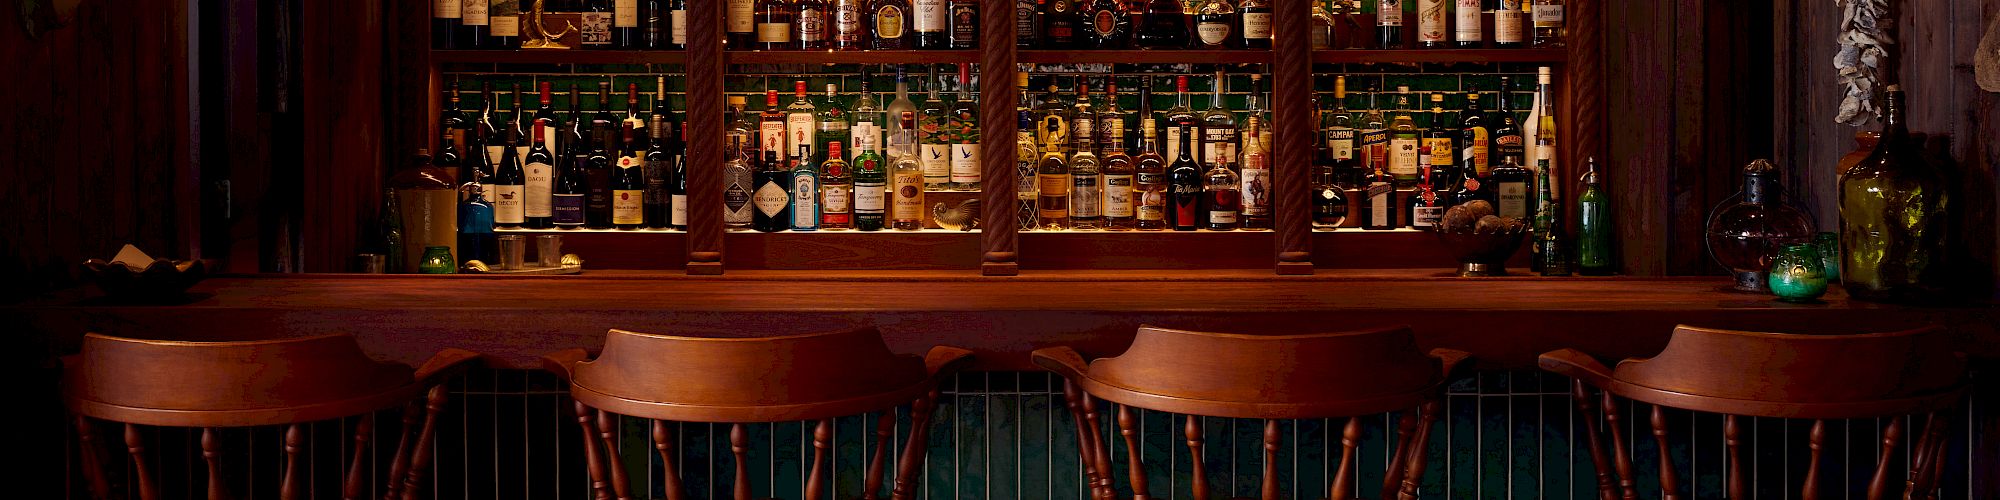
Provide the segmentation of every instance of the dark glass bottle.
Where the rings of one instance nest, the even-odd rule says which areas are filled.
[[[677,210],[669,196],[668,186],[678,179],[671,174],[676,155],[669,152],[669,143],[668,139],[672,126],[662,115],[653,115],[649,128],[650,142],[643,156],[645,186],[643,194],[644,215],[647,226],[653,228],[665,228],[670,226],[670,211]]]
[[[1038,4],[1037,0],[1016,0],[1016,32],[1017,48],[1024,49],[1032,49],[1039,46],[1040,24],[1037,10]]]
[[[756,5],[755,0],[725,0],[725,44],[728,50],[750,50],[755,47],[756,35]]]
[[[1125,47],[1132,31],[1131,20],[1125,6],[1120,0],[1096,0],[1084,10],[1086,27],[1085,38],[1090,48],[1101,49],[1119,49]]]
[[[1240,27],[1237,31],[1242,39],[1241,47],[1255,49],[1268,49],[1272,47],[1273,29],[1273,22],[1271,17],[1273,13],[1272,0],[1243,0],[1238,7],[1240,23]]]
[[[459,0],[434,0],[431,15],[431,48],[442,50],[458,49],[458,32],[461,28],[463,14],[462,9],[463,3]]]
[[[668,219],[670,228],[684,231],[688,229],[688,183],[686,151],[686,129],[684,124],[679,130],[678,140],[672,143],[672,160],[669,172],[671,189],[668,195]]]
[[[907,0],[873,0],[869,9],[868,23],[873,49],[878,50],[898,50],[907,48],[910,28],[910,6]]]
[[[1415,191],[1411,194],[1409,203],[1410,209],[1408,219],[1412,228],[1423,230],[1430,229],[1440,223],[1447,204],[1446,194],[1450,191],[1447,179],[1451,177],[1450,172],[1453,168],[1449,165],[1433,165],[1421,171],[1421,179]]]
[[[1042,49],[1063,50],[1077,48],[1082,34],[1083,26],[1078,14],[1077,0],[1047,0],[1042,6],[1040,17],[1042,24]]]
[[[644,155],[637,142],[634,129],[627,123],[622,128],[621,146],[615,170],[612,175],[610,186],[610,209],[612,225],[622,230],[638,229],[646,225],[644,204],[646,183],[644,175]]]
[[[1501,90],[1497,94],[1499,107],[1494,117],[1485,119],[1492,128],[1494,166],[1510,159],[1517,164],[1525,164],[1525,138],[1519,122],[1509,105],[1510,101],[1511,88],[1508,77],[1501,77]]]
[[[1203,172],[1193,155],[1195,130],[1192,126],[1180,126],[1178,135],[1180,140],[1177,157],[1169,169],[1168,177],[1170,193],[1168,198],[1167,217],[1169,225],[1176,231],[1195,231],[1203,224],[1200,208],[1204,185]]]
[[[472,177],[461,172],[462,161],[457,151],[457,145],[454,141],[454,134],[448,129],[441,137],[440,150],[433,160],[433,165],[442,170],[448,175],[455,179],[471,179]]]
[[[490,5],[484,1],[475,0],[468,2],[462,2],[459,11],[459,27],[456,31],[458,37],[455,49],[477,49],[486,48],[491,34],[490,25]]]
[[[978,48],[980,23],[979,18],[979,4],[977,0],[951,0],[949,15],[950,35],[949,48],[955,50],[973,50]]]
[[[1469,176],[1482,177],[1489,175],[1492,167],[1490,152],[1491,131],[1488,120],[1479,103],[1479,90],[1474,86],[1468,92],[1466,108],[1461,112],[1457,141],[1459,165],[1464,168],[1464,173]]]
[[[611,186],[614,162],[611,152],[606,149],[603,142],[592,141],[591,148],[580,165],[585,179],[587,192],[585,211],[586,227],[596,229],[607,229],[612,227],[612,199]],[[603,124],[594,124],[591,129],[594,137],[609,137],[611,133],[609,127]]]
[[[1401,227],[1396,204],[1394,200],[1396,193],[1393,176],[1388,173],[1385,165],[1377,164],[1366,176],[1362,183],[1361,201],[1359,212],[1362,228],[1368,230],[1389,230]]]
[[[781,232],[791,227],[790,209],[791,205],[791,195],[788,189],[792,176],[777,156],[777,152],[767,150],[754,178],[756,187],[753,193],[754,214],[753,229],[762,232]]]
[[[756,42],[753,46],[759,50],[788,50],[793,48],[794,40],[793,33],[797,13],[791,0],[758,0],[756,4],[755,20],[756,26]]]
[[[912,14],[911,19],[913,48],[927,50],[946,49],[949,42],[950,16],[947,0],[912,0]]]
[[[644,43],[640,7],[640,0],[613,0],[613,19],[611,32],[613,49],[634,50],[642,48]]]
[[[525,224],[525,171],[515,149],[510,146],[502,146],[501,151],[502,159],[491,179],[487,181],[489,198],[493,202],[495,225],[505,228],[517,228]]]
[[[1239,22],[1235,7],[1227,0],[1202,0],[1193,16],[1195,37],[1189,45],[1194,48],[1213,49],[1237,48],[1240,43],[1240,35],[1236,30]]]
[[[565,162],[564,166],[555,178],[552,199],[553,222],[555,227],[568,229],[581,228],[586,222],[585,210],[588,187],[585,176],[580,165],[574,162]],[[536,153],[531,152],[529,157],[534,158]]]
[[[1842,261],[1840,270],[1843,287],[1853,297],[1868,300],[1905,301],[1925,298],[1935,293],[1941,276],[1939,262],[1946,254],[1946,190],[1938,170],[1926,162],[1908,133],[1904,115],[1904,94],[1899,85],[1889,85],[1884,101],[1883,133],[1873,153],[1840,175],[1840,199]]]
[[[1142,48],[1179,48],[1188,44],[1188,19],[1183,13],[1179,0],[1148,0],[1143,17],[1133,33],[1133,41]]]
[[[541,123],[539,119],[533,124],[528,125],[531,131],[529,151],[523,161],[524,177],[523,205],[527,228],[546,229],[554,225],[556,213],[553,194],[562,177],[559,166],[569,162],[558,162],[546,139],[548,127],[536,124]],[[575,208],[576,224],[581,224],[581,198]]]
[[[1502,157],[1502,163],[1494,168],[1489,180],[1494,189],[1495,206],[1496,214],[1502,217],[1515,218],[1525,221],[1532,215],[1529,210],[1533,193],[1533,172],[1517,163],[1514,157]]]
[[[1348,204],[1345,186],[1339,180],[1337,164],[1333,159],[1330,150],[1315,165],[1312,200],[1313,204],[1313,228],[1320,230],[1333,230],[1344,224],[1348,215]]]

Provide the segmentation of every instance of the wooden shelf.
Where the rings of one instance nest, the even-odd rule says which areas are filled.
[[[1061,64],[1104,63],[1111,64],[1267,64],[1272,62],[1272,53],[1267,50],[1192,50],[1166,49],[1162,50],[1020,50],[1016,59],[1022,63]]]
[[[1359,49],[1353,50],[1316,50],[1313,54],[1313,62],[1330,64],[1349,63],[1542,63],[1559,64],[1567,61],[1567,50],[1560,48],[1541,48],[1537,49],[1414,49],[1380,50]]]
[[[684,51],[623,51],[570,49],[566,50],[434,50],[430,53],[433,64],[452,63],[551,64],[685,64],[685,55]]]
[[[981,57],[978,50],[954,50],[948,51],[926,50],[882,50],[878,51],[729,51],[724,53],[729,64],[893,64],[978,63]]]

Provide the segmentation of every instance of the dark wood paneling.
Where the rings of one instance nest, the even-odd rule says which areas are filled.
[[[1667,227],[1670,203],[1664,185],[1670,166],[1664,152],[1672,150],[1670,94],[1673,4],[1669,2],[1612,2],[1607,7],[1608,24],[1623,28],[1607,34],[1605,55],[1618,63],[1607,67],[1609,115],[1618,117],[1617,133],[1609,139],[1610,159],[1599,166],[1615,172],[1607,181],[1617,210],[1623,266],[1627,273],[1637,275],[1659,275],[1667,272],[1669,231],[1661,230]]]
[[[1273,112],[1274,149],[1268,152],[1272,188],[1269,202],[1275,233],[1273,253],[1277,273],[1285,275],[1312,275],[1311,204],[1311,164],[1316,151],[1317,110],[1299,106],[1276,106]],[[1315,103],[1312,85],[1312,54],[1309,41],[1311,1],[1277,1],[1276,18],[1273,22],[1273,64],[1270,68],[1274,82],[1272,97],[1275,102],[1296,103]]]
[[[749,232],[730,232],[725,235],[726,246],[730,249],[727,265],[729,269],[783,269],[806,270],[831,269],[950,269],[971,270],[979,267],[980,241],[977,233],[933,230],[918,233],[834,231],[765,233]]]
[[[1271,231],[1185,232],[1165,231],[1153,232],[1121,231],[1028,231],[1020,234],[1021,268],[1027,269],[1271,269],[1274,263],[1271,252],[1275,245],[1275,233]]]
[[[724,18],[721,2],[692,2],[689,9],[687,61],[687,113],[686,134],[691,138],[686,151],[689,231],[687,252],[689,273],[718,274],[722,272],[723,233],[722,190],[724,181],[721,169],[724,162],[722,141],[724,104],[722,95],[724,71],[721,25]]]
[[[390,164],[393,126],[384,108],[400,101],[390,100],[384,78],[390,62],[385,53],[383,25],[387,17],[381,0],[362,0],[354,2],[303,2],[300,32],[302,76],[301,86],[304,140],[298,163],[304,177],[301,261],[306,272],[344,272],[352,255],[367,244],[362,228],[374,227],[385,171]]]

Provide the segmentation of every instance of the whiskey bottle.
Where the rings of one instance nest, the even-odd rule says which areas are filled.
[[[794,33],[795,47],[800,50],[821,50],[827,48],[831,37],[830,20],[830,12],[824,0],[795,0],[796,20],[794,24]]]
[[[1482,6],[1482,0],[1455,0],[1454,17],[1454,32],[1457,48],[1480,48],[1484,41]]]
[[[790,185],[790,173],[784,168],[775,150],[767,150],[755,176],[757,187],[753,195],[753,202],[756,207],[753,228],[761,232],[779,232],[790,228],[791,193],[787,190]]]
[[[892,191],[890,220],[892,229],[903,231],[915,231],[923,229],[924,191],[924,177],[918,158],[919,153],[916,136],[915,112],[905,111],[899,115],[903,136],[896,142],[899,147],[891,174],[891,186]]]
[[[852,200],[855,187],[842,150],[842,142],[834,141],[827,144],[827,159],[820,165],[821,213],[820,229],[828,230],[846,230],[852,228]]]
[[[1360,214],[1362,228],[1366,230],[1391,230],[1401,226],[1394,201],[1396,191],[1393,178],[1381,165],[1377,165],[1366,177],[1361,195]]]
[[[1169,199],[1170,206],[1167,212],[1168,223],[1175,231],[1195,231],[1203,225],[1200,208],[1204,185],[1203,172],[1193,155],[1194,145],[1193,137],[1195,133],[1191,128],[1181,127],[1185,129],[1179,134],[1182,144],[1178,151],[1176,159],[1168,171],[1168,182],[1171,193]]]
[[[949,48],[955,50],[977,50],[979,42],[979,5],[977,0],[950,0],[950,35]]]
[[[1376,6],[1377,19],[1376,36],[1378,49],[1403,49],[1403,38],[1404,14],[1402,7],[1402,0],[1373,0]]]
[[[1078,48],[1083,26],[1077,14],[1078,9],[1077,0],[1045,0],[1039,16],[1042,24],[1041,40],[1043,49],[1054,50],[1065,50]]]
[[[1444,94],[1434,92],[1431,97],[1431,126],[1425,133],[1422,156],[1423,168],[1434,171],[1455,172],[1459,164],[1457,160],[1459,152],[1455,139],[1461,134],[1443,108]],[[1437,192],[1442,195],[1450,193],[1450,188],[1440,184]],[[1438,176],[1438,182],[1444,182],[1446,176]]]
[[[1272,30],[1273,0],[1243,0],[1239,6],[1241,27],[1238,31],[1242,38],[1241,47],[1252,49],[1269,49],[1272,45]],[[1320,1],[1313,2],[1315,8],[1319,7]]]
[[[869,11],[869,33],[874,50],[901,50],[910,45],[907,41],[910,23],[911,9],[907,0],[872,0]]]
[[[1523,0],[1497,0],[1497,6],[1494,12],[1494,45],[1498,48],[1522,48],[1526,39],[1525,21],[1526,13],[1522,4]]]
[[[755,0],[726,0],[725,31],[725,45],[731,50],[751,50],[756,39]]]
[[[946,0],[913,0],[912,22],[914,29],[914,49],[936,50],[948,48],[949,38],[949,10]]]
[[[1394,177],[1399,188],[1411,186],[1418,181],[1422,164],[1420,134],[1410,113],[1410,105],[1407,87],[1398,89],[1398,106],[1394,120],[1390,127],[1388,172]]]
[[[1447,0],[1416,0],[1417,27],[1417,38],[1419,46],[1423,48],[1445,48],[1448,44],[1447,29]]]
[[[1326,7],[1325,3],[1316,1],[1312,3],[1311,22],[1308,36],[1310,45],[1313,50],[1321,50],[1332,49],[1336,47],[1335,38],[1336,32],[1334,16]]]
[[[1039,211],[1037,205],[1039,198],[1039,180],[1037,175],[1040,149],[1035,140],[1035,123],[1025,111],[1018,116],[1016,153],[1017,163],[1017,222],[1021,230],[1031,230],[1039,228]],[[1025,73],[1021,73],[1021,84],[1025,96]]]
[[[1243,229],[1270,229],[1272,225],[1272,198],[1274,189],[1270,166],[1269,157],[1258,140],[1245,140],[1242,158],[1240,180],[1240,224]],[[1254,137],[1262,133],[1261,124],[1253,121],[1246,131]]]
[[[756,13],[757,49],[771,51],[792,49],[794,41],[793,33],[797,12],[791,0],[757,0]]]
[[[636,141],[635,132],[630,123],[626,123],[622,128],[622,146],[617,161],[617,170],[613,175],[610,187],[612,224],[619,230],[636,230],[645,225],[644,199],[646,186],[644,177],[643,152],[639,149]]]
[[[791,228],[795,231],[814,231],[818,229],[821,215],[819,204],[820,187],[818,170],[812,159],[811,146],[806,144],[800,144],[790,160]]]
[[[1209,108],[1201,115],[1201,146],[1199,160],[1205,166],[1216,166],[1236,163],[1239,140],[1238,122],[1234,114],[1226,106],[1224,99],[1224,88],[1227,83],[1226,76],[1219,69],[1215,74]]]
[[[1337,161],[1330,157],[1330,150],[1329,155],[1315,165],[1312,200],[1313,206],[1313,227],[1317,230],[1334,230],[1345,224],[1348,214],[1347,187],[1340,181],[1341,171],[1337,166]]]
[[[1096,123],[1093,129],[1096,133],[1095,146],[1107,160],[1113,149],[1122,151],[1128,148],[1125,132],[1131,128],[1126,122],[1127,112],[1120,107],[1116,74],[1106,77],[1106,91],[1104,95],[1105,106],[1095,111]]]
[[[1135,229],[1134,183],[1135,167],[1132,157],[1126,153],[1122,140],[1112,140],[1105,145],[1102,161],[1102,170],[1104,182],[1104,229],[1117,231]],[[1108,133],[1122,138],[1123,121],[1104,121],[1112,128],[1119,129]]]
[[[1099,49],[1117,49],[1124,48],[1132,30],[1132,23],[1122,0],[1094,0],[1086,11],[1086,40],[1090,48]]]
[[[1203,192],[1202,209],[1207,219],[1201,227],[1211,231],[1228,231],[1236,229],[1242,224],[1239,220],[1242,207],[1241,177],[1229,167],[1233,162],[1214,163],[1203,176]]]
[[[1169,183],[1165,161],[1158,151],[1155,128],[1155,119],[1146,117],[1141,119],[1140,127],[1142,136],[1140,154],[1134,158],[1134,199],[1135,227],[1143,231],[1156,231],[1166,229],[1167,199],[1169,195]]]
[[[869,12],[867,0],[832,0],[830,8],[830,34],[828,44],[831,49],[839,51],[866,50],[869,46]]]
[[[1235,48],[1239,43],[1235,29],[1239,22],[1235,6],[1227,0],[1203,0],[1198,6],[1194,17],[1196,37],[1192,45],[1196,48],[1213,49]]]
[[[1562,0],[1533,0],[1532,9],[1532,17],[1534,29],[1534,38],[1533,43],[1535,47],[1562,47],[1564,43],[1564,13]]]
[[[1039,47],[1040,24],[1037,14],[1038,0],[1015,0],[1016,32],[1017,49],[1031,49]]]
[[[1070,193],[1073,183],[1068,163],[1060,151],[1060,144],[1067,140],[1068,133],[1067,122],[1056,116],[1052,115],[1044,118],[1040,125],[1044,132],[1044,148],[1037,167],[1038,208],[1041,228],[1048,230],[1061,230],[1070,228]]]
[[[1188,44],[1188,28],[1187,19],[1178,0],[1146,0],[1143,17],[1134,29],[1133,40],[1139,47],[1151,49],[1164,48],[1180,48]]]
[[[885,171],[882,157],[872,149],[864,149],[854,158],[853,193],[854,228],[861,231],[879,231],[885,226],[886,208],[887,176]]]
[[[1103,224],[1104,204],[1100,159],[1091,149],[1094,135],[1085,130],[1078,130],[1073,135],[1073,152],[1069,161],[1069,169],[1072,182],[1070,193],[1070,219],[1072,227],[1083,230],[1100,228]],[[1079,84],[1079,103],[1087,102],[1087,86]],[[1073,123],[1080,127],[1084,124],[1094,123],[1094,119],[1079,116]],[[1079,108],[1086,108],[1085,104],[1079,104]]]

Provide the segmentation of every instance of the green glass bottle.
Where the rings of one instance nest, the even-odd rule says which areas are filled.
[[[1588,158],[1586,172],[1582,178],[1584,190],[1577,200],[1579,217],[1577,228],[1577,241],[1576,260],[1581,274],[1591,276],[1613,275],[1617,269],[1613,247],[1612,209],[1608,197],[1604,194],[1594,158]]]
[[[1944,253],[1947,197],[1938,171],[1923,160],[1907,131],[1904,115],[1904,92],[1896,85],[1889,85],[1884,104],[1884,131],[1875,151],[1841,175],[1839,202],[1842,221],[1841,244],[1845,252],[1840,272],[1842,284],[1851,297],[1867,300],[1897,301],[1923,298],[1936,286],[1939,275],[1937,261]]]

